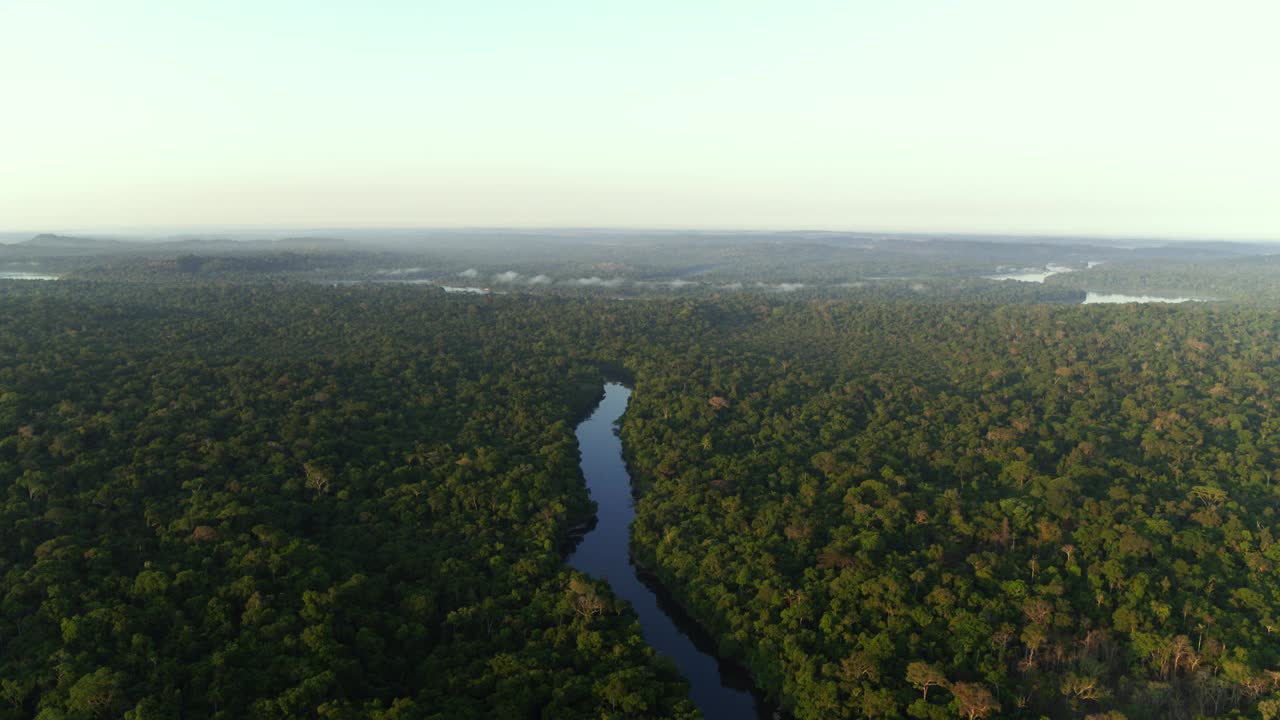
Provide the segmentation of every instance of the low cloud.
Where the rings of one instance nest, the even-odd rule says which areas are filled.
[[[779,283],[775,285],[767,284],[769,283],[758,282],[757,286],[767,290],[774,290],[774,291],[787,293],[796,291],[805,287],[804,283]]]
[[[581,286],[617,287],[622,284],[623,278],[616,278],[604,279],[597,276],[578,278],[568,281],[571,284]]]
[[[551,278],[543,274],[532,276],[528,281],[529,285],[548,284],[552,282]]]
[[[475,268],[470,268],[458,273],[458,276],[466,278],[474,278],[478,277],[479,273]]]
[[[513,271],[507,271],[505,272],[494,275],[494,279],[496,282],[507,283],[515,282],[520,277],[520,273]]]

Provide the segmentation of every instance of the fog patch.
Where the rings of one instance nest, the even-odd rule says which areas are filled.
[[[623,278],[616,278],[604,279],[597,276],[569,279],[568,283],[572,285],[585,286],[616,287],[622,284]]]
[[[1050,263],[1041,268],[1017,268],[1001,267],[996,270],[998,274],[985,276],[985,279],[1001,281],[1007,280],[1012,281],[1038,283],[1043,284],[1048,277],[1058,274],[1072,272],[1073,268],[1061,265]]]
[[[1112,294],[1087,291],[1085,299],[1082,304],[1092,304],[1159,303],[1177,303],[1194,302],[1197,298],[1183,297],[1162,297],[1145,295]]]
[[[466,278],[475,278],[479,276],[479,272],[474,268],[470,268],[465,270],[458,273],[458,276]]]
[[[532,277],[527,281],[531,285],[548,284],[552,282],[551,278],[544,274],[540,274]]]
[[[376,271],[378,274],[392,276],[396,276],[405,275],[422,272],[426,269],[415,266],[414,268],[405,268],[385,269]]]
[[[511,283],[516,281],[520,277],[520,273],[513,271],[507,271],[494,275],[494,281],[502,283]]]
[[[778,292],[787,293],[793,292],[804,288],[806,286],[802,283],[789,283],[785,282],[772,285],[761,282],[756,285],[767,290],[773,290]]]
[[[0,280],[19,280],[42,281],[46,281],[59,280],[58,276],[39,273],[0,271]]]
[[[674,280],[660,281],[642,281],[638,284],[657,286],[663,286],[673,288],[680,288],[688,286],[701,284],[697,282],[683,279],[672,279]]]

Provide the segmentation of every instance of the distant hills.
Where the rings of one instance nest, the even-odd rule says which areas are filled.
[[[37,235],[19,245],[29,248],[56,248],[99,249],[118,247],[123,244],[118,241],[113,240],[86,238],[45,233]]]
[[[30,258],[138,254],[169,256],[188,253],[248,253],[289,251],[294,252],[327,252],[359,250],[360,244],[338,238],[320,237],[292,237],[277,239],[234,240],[225,238],[188,238],[155,241],[127,240],[63,235],[52,233],[43,233],[15,243],[0,244],[0,256],[14,258]]]

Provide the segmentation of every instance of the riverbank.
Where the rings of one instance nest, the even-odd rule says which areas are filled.
[[[690,685],[690,697],[707,718],[772,718],[772,707],[763,701],[743,668],[718,658],[714,639],[697,625],[652,574],[633,563],[630,531],[635,512],[634,489],[623,456],[623,447],[614,425],[624,413],[632,390],[619,383],[606,383],[603,399],[595,411],[575,429],[581,453],[581,467],[596,508],[596,525],[585,532],[566,560],[577,570],[608,583],[616,596],[628,601],[636,612],[645,641],[659,653],[673,662]]]

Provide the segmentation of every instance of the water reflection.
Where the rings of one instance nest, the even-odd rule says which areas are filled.
[[[657,584],[632,563],[630,553],[630,527],[635,515],[630,479],[622,458],[622,445],[614,427],[626,408],[631,391],[619,383],[606,384],[604,398],[591,416],[577,427],[576,433],[581,453],[581,466],[593,499],[597,504],[597,522],[567,559],[571,566],[591,576],[607,581],[616,595],[630,602],[638,615],[645,640],[658,652],[673,661],[690,684],[690,697],[707,718],[768,718],[770,710],[752,694],[751,678],[739,668],[716,659],[713,640],[699,629]]]

